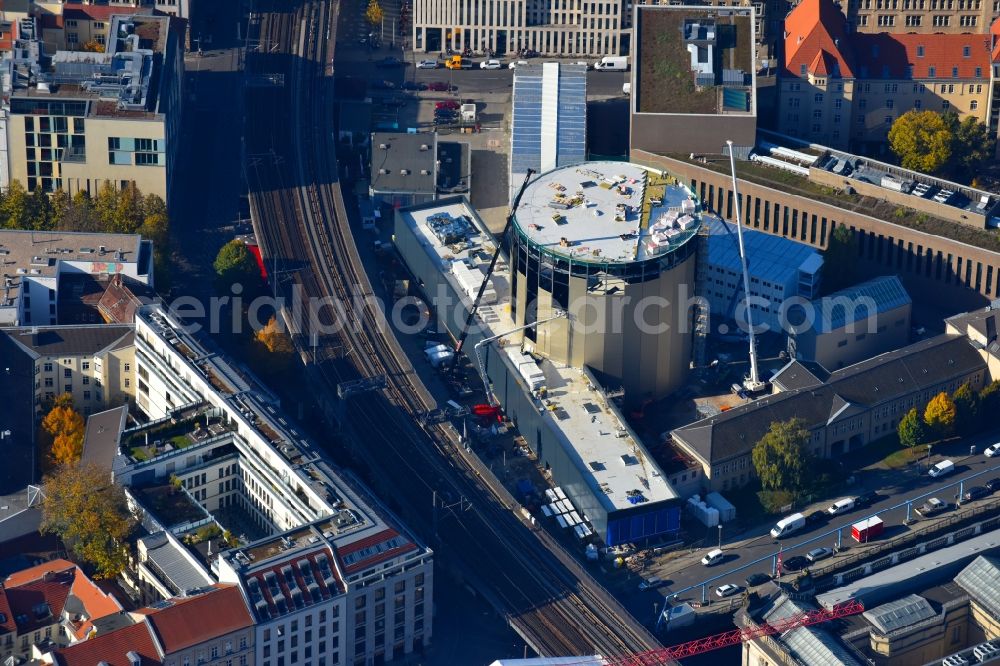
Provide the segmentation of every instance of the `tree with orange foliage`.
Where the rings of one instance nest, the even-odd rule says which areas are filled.
[[[105,47],[96,40],[92,39],[83,44],[82,49],[84,51],[92,52],[101,53],[105,52]]]
[[[82,453],[85,425],[84,419],[73,407],[71,394],[64,393],[55,400],[52,408],[42,421],[42,428],[52,439],[49,454],[54,464],[59,465],[76,462],[80,460]]]

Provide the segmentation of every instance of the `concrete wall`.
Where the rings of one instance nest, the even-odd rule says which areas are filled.
[[[970,310],[983,305],[1000,294],[1000,253],[976,247],[895,224],[818,201],[743,180],[739,183],[745,221],[751,228],[802,241],[822,249],[836,225],[845,225],[853,231],[858,240],[860,268],[872,275],[883,275],[889,271],[897,273],[910,293],[920,293],[924,302],[953,311]],[[728,217],[732,197],[730,176],[697,165],[634,148],[631,155],[633,161],[668,171],[693,188],[707,208]]]
[[[909,343],[911,304],[887,312],[877,313],[865,320],[824,333],[817,334],[814,329],[794,336],[794,350],[795,358],[817,362],[828,370],[833,371],[886,352],[900,348]],[[790,339],[789,346],[791,352],[793,343]]]
[[[632,151],[645,151],[653,153],[721,153],[726,144],[726,139],[732,139],[735,146],[754,146],[756,141],[757,117],[752,115],[703,115],[634,113],[630,113],[630,144]]]

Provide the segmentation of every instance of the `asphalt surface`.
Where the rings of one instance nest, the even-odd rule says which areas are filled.
[[[931,459],[916,463],[905,469],[887,473],[884,478],[895,478],[895,484],[878,489],[883,498],[867,508],[860,508],[830,519],[824,524],[808,526],[780,541],[772,538],[768,532],[773,525],[762,525],[750,531],[742,540],[726,541],[726,526],[722,531],[722,546],[728,555],[723,563],[710,568],[700,565],[700,557],[717,546],[710,542],[700,550],[672,560],[666,567],[647,572],[646,576],[655,575],[666,581],[657,591],[660,595],[669,597],[679,593],[678,600],[700,600],[702,595],[700,587],[703,583],[714,598],[714,588],[725,583],[745,584],[745,578],[752,573],[773,574],[775,557],[780,549],[783,561],[819,547],[833,547],[838,544],[838,529],[840,533],[840,557],[856,553],[865,546],[851,539],[851,525],[876,514],[885,522],[885,532],[877,539],[881,541],[900,536],[912,527],[916,527],[929,521],[946,519],[966,507],[954,508],[955,500],[961,486],[962,492],[1000,475],[1000,458],[987,458],[981,452],[985,446],[997,441],[996,434],[966,440],[962,443],[944,445],[944,456],[934,448]],[[931,496],[953,504],[949,510],[930,519],[922,519],[914,511]],[[929,466],[946,459],[954,460],[957,471],[942,479],[931,479],[926,473]],[[817,510],[824,510],[839,499],[869,492],[871,488],[858,488],[852,492],[820,502],[799,511],[806,515]],[[911,502],[911,527],[906,527],[907,502]],[[974,506],[994,500],[997,496],[990,496],[967,505]],[[977,455],[968,456],[970,443],[977,444]],[[822,561],[822,566],[827,566],[836,559]],[[655,598],[654,593],[647,592],[651,599]]]

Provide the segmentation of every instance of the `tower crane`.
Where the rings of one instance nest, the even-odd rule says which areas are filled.
[[[464,344],[471,326],[477,313],[480,302],[494,270],[521,199],[534,172],[532,169],[528,169],[523,182],[513,201],[509,212],[507,216],[505,225],[500,235],[497,239],[497,245],[485,275],[462,328],[457,341],[454,354],[447,372],[452,373],[456,367]]]
[[[741,211],[741,201],[738,190],[732,139],[727,141],[729,152],[733,189],[734,207],[741,266],[747,305],[746,310],[749,338],[750,374],[744,379],[743,386],[751,394],[759,393],[766,388],[766,383],[761,381],[759,375],[756,343],[750,298],[750,280],[742,230]]]
[[[795,614],[774,623],[764,623],[748,629],[744,628],[732,630],[669,647],[636,654],[605,658],[603,666],[661,666],[672,661],[743,643],[761,637],[784,633],[796,628],[809,626],[861,613],[864,609],[863,603],[852,599],[829,610],[823,608]]]

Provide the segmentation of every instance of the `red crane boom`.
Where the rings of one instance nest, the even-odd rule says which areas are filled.
[[[772,624],[765,623],[749,629],[738,629],[691,641],[670,647],[632,655],[606,659],[605,666],[660,666],[671,661],[734,645],[760,637],[783,633],[795,628],[808,626],[864,612],[864,604],[854,599],[830,610],[820,609],[796,614]]]

